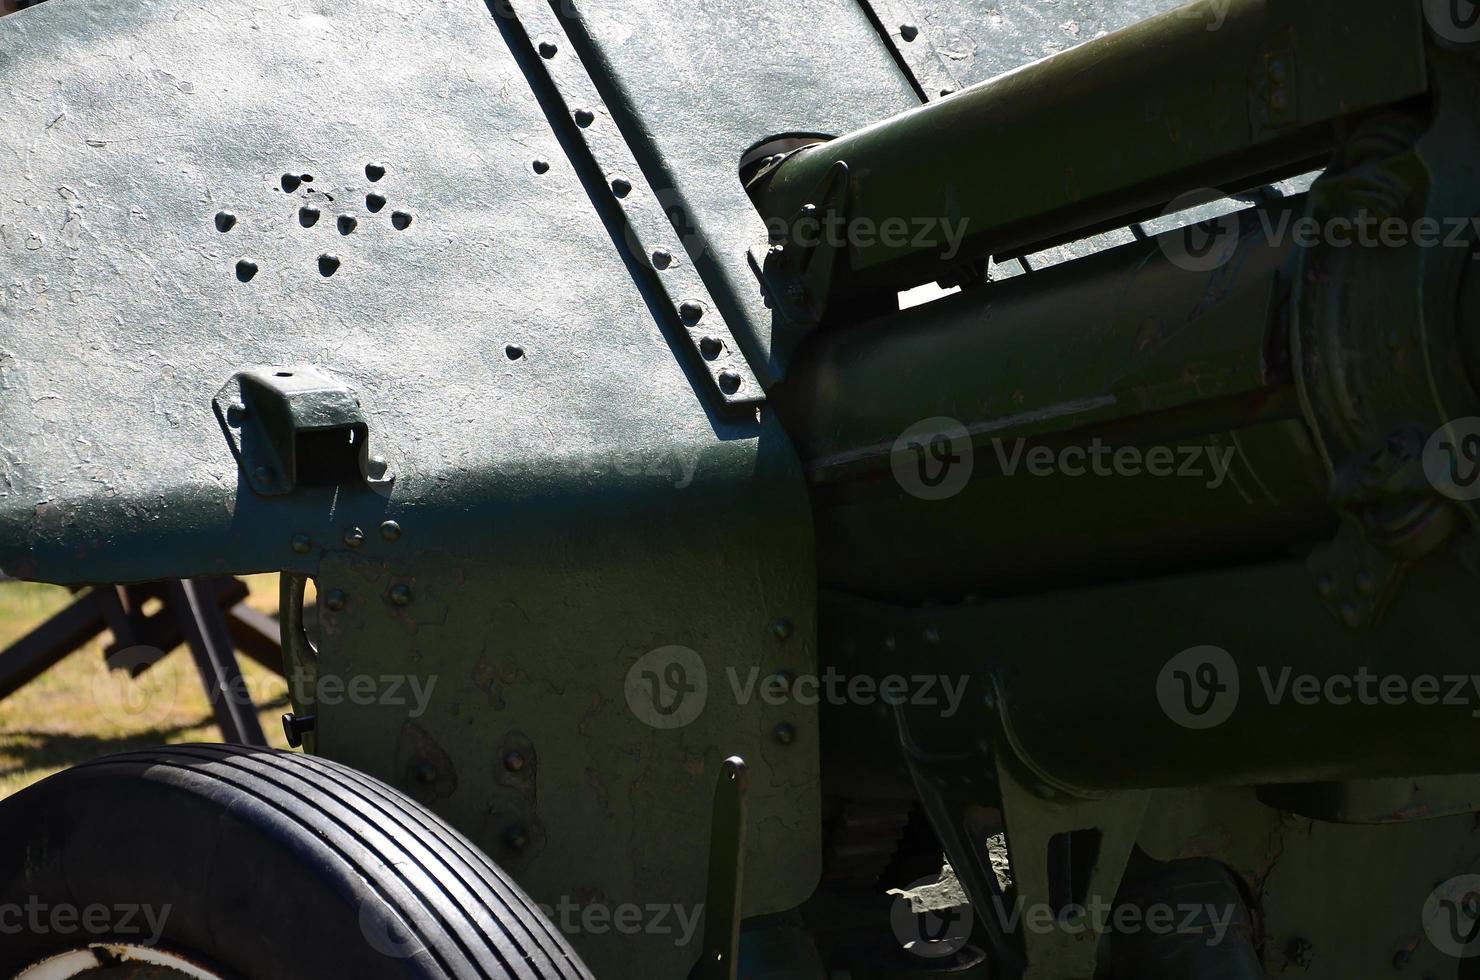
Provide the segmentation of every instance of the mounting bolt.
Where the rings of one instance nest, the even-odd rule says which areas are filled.
[[[365,535],[362,529],[357,526],[352,526],[344,532],[343,540],[345,545],[350,548],[357,548],[361,546],[365,539]]]
[[[701,303],[691,300],[687,300],[680,303],[679,310],[680,318],[685,325],[691,326],[698,323],[704,315],[704,307]]]
[[[302,737],[315,729],[316,719],[315,715],[297,715],[290,712],[282,715],[282,724],[286,740],[290,747],[297,748],[302,746]]]
[[[392,542],[399,540],[402,532],[400,525],[395,520],[386,520],[380,524],[380,534],[384,540]]]
[[[412,600],[412,593],[410,587],[404,583],[393,586],[389,592],[389,598],[392,604],[399,606],[407,606]]]
[[[790,745],[794,743],[796,736],[796,732],[794,726],[788,723],[783,722],[776,725],[773,734],[775,741],[782,745]]]
[[[510,772],[519,772],[526,766],[526,760],[523,754],[517,750],[511,750],[506,752],[503,758],[503,764],[505,769]]]
[[[311,549],[311,540],[308,534],[302,532],[292,535],[291,543],[291,547],[294,552],[300,554],[307,554]]]
[[[347,597],[343,590],[335,589],[326,593],[324,600],[325,607],[331,611],[341,611],[346,607]]]
[[[509,826],[505,831],[504,836],[505,843],[512,849],[521,851],[528,845],[529,841],[527,832],[523,826],[517,824]]]

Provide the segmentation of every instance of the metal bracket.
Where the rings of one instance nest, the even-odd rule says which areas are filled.
[[[509,0],[498,6],[525,34],[529,62],[541,68],[595,167],[603,176],[614,203],[625,223],[624,237],[639,266],[651,270],[690,346],[705,369],[714,396],[730,409],[758,405],[765,400],[764,393],[718,310],[717,305],[694,264],[710,246],[680,220],[687,211],[675,192],[652,186],[613,118],[604,106],[602,96],[555,11],[544,0]]]
[[[688,974],[688,980],[736,980],[745,851],[747,772],[745,761],[736,755],[723,761],[716,790],[712,820],[708,877],[704,915],[704,953]]]
[[[789,220],[785,237],[771,240],[764,258],[758,257],[752,249],[751,262],[762,271],[762,279],[774,305],[793,323],[812,325],[818,323],[825,314],[840,258],[845,254],[844,244],[829,229],[840,228],[847,219],[846,204],[850,173],[846,161],[838,161],[827,173],[808,201]]]
[[[369,456],[369,428],[358,399],[346,386],[309,366],[241,372],[234,376],[213,399],[213,407],[233,453],[254,493],[266,496],[289,494],[301,483],[332,484],[361,479],[368,488],[385,491],[394,480],[382,460]]]

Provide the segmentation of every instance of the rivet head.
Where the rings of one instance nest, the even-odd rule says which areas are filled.
[[[900,31],[902,39],[907,42],[912,42],[919,36],[919,29],[917,25],[913,23],[905,23],[900,26]]]
[[[240,426],[248,414],[247,408],[244,404],[238,403],[234,403],[227,407],[226,415],[228,424],[234,426]]]
[[[524,756],[519,750],[510,750],[503,756],[503,764],[505,769],[510,772],[519,772],[525,767],[526,761]]]
[[[361,546],[365,539],[365,535],[362,529],[357,526],[348,528],[344,533],[343,538],[345,546],[352,548],[357,548]]]
[[[383,163],[373,162],[366,165],[365,171],[367,179],[372,182],[376,182],[382,179],[386,173],[386,167]]]
[[[422,783],[431,784],[435,782],[437,778],[437,771],[435,765],[428,760],[422,759],[415,763],[414,770],[417,777]]]
[[[577,109],[574,113],[574,118],[578,126],[582,128],[590,127],[595,122],[595,115],[590,109]]]
[[[550,165],[548,161],[541,159],[535,159],[532,163],[532,169],[537,174],[546,174],[550,169]]]
[[[702,356],[707,360],[713,360],[719,357],[723,350],[723,344],[717,337],[709,336],[705,336],[700,340],[699,347]]]
[[[327,592],[324,599],[324,603],[326,608],[332,611],[340,611],[345,608],[347,601],[346,594],[341,590],[335,589]]]
[[[1397,969],[1401,969],[1407,966],[1411,959],[1411,954],[1409,950],[1405,948],[1401,948],[1395,952],[1392,962],[1393,967]]]
[[[923,637],[926,643],[933,646],[938,644],[940,640],[940,635],[938,629],[933,626],[924,628]]]
[[[1362,569],[1355,575],[1355,585],[1358,593],[1366,597],[1370,597],[1374,595],[1376,591],[1376,580],[1372,573],[1368,570]]]
[[[620,177],[616,177],[611,180],[610,185],[615,196],[619,198],[625,198],[630,194],[633,188],[631,182],[624,178]]]
[[[779,617],[771,621],[769,629],[773,637],[779,641],[784,641],[790,638],[793,632],[793,626],[790,620],[784,617]]]
[[[305,228],[314,226],[319,220],[321,216],[320,210],[312,206],[306,205],[299,208],[299,222]]]
[[[224,233],[232,229],[237,223],[238,219],[235,213],[229,210],[222,210],[215,215],[214,224],[218,231]]]
[[[524,349],[519,344],[508,344],[505,348],[505,354],[507,359],[511,361],[516,361],[522,359],[525,355]]]
[[[410,587],[404,583],[393,586],[389,592],[389,599],[394,605],[401,606],[408,605],[412,600],[412,593]]]
[[[558,53],[558,45],[552,41],[547,40],[539,43],[539,52],[542,57],[546,59],[553,59]]]
[[[1337,584],[1335,578],[1329,573],[1322,573],[1317,580],[1317,589],[1319,594],[1322,598],[1329,599],[1334,598],[1338,590]]]
[[[686,300],[680,304],[679,309],[680,318],[684,324],[692,326],[701,320],[705,312],[702,304],[693,300]]]
[[[721,371],[718,377],[719,386],[722,392],[728,395],[736,393],[739,389],[741,385],[741,379],[739,374],[731,370]]]
[[[673,259],[671,252],[661,249],[652,252],[652,260],[654,267],[660,270],[666,269],[672,265]]]
[[[401,537],[402,531],[401,527],[398,522],[391,520],[387,520],[381,523],[379,530],[383,539],[387,541],[396,541]]]
[[[790,745],[794,743],[796,736],[796,730],[791,724],[783,722],[778,724],[773,731],[773,735],[776,741],[782,745]]]
[[[292,536],[291,541],[291,547],[294,552],[300,554],[307,554],[311,548],[311,540],[308,534],[304,533],[297,533]]]
[[[504,833],[505,843],[514,850],[522,850],[528,845],[529,841],[527,832],[523,826],[515,824],[508,827]]]
[[[318,269],[321,275],[325,277],[330,277],[338,270],[341,264],[341,259],[336,255],[332,253],[324,253],[319,256],[318,261]]]
[[[257,274],[259,270],[258,264],[254,261],[248,258],[243,258],[238,260],[235,269],[237,279],[243,283],[251,281]]]
[[[269,484],[273,482],[273,471],[269,468],[265,466],[259,466],[253,469],[253,479],[257,482],[263,484]]]

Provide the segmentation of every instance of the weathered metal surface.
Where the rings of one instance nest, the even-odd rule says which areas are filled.
[[[436,805],[546,902],[703,904],[710,788],[721,759],[740,752],[751,762],[750,913],[797,904],[817,880],[816,717],[734,698],[727,671],[810,670],[814,649],[810,519],[794,456],[779,429],[716,415],[656,292],[628,266],[588,187],[510,50],[508,30],[483,3],[280,5],[264,10],[176,0],[124,5],[52,4],[0,22],[0,61],[10,106],[0,138],[0,246],[6,261],[0,336],[0,562],[10,574],[52,581],[125,581],[275,569],[316,576],[321,593],[343,592],[343,611],[324,615],[317,674],[439,677],[427,714],[412,721],[408,707],[318,706],[312,748],[420,792],[398,745],[437,747]],[[397,479],[389,495],[347,483],[264,497],[247,488],[210,400],[238,372],[283,364],[316,364],[359,395],[373,445]],[[689,645],[709,670],[709,708],[684,730],[660,731],[636,719],[624,693],[629,667],[648,650]],[[657,975],[679,975],[697,954],[664,934],[576,937],[598,974],[640,959]],[[537,798],[504,785],[496,747],[520,731],[540,750]],[[516,813],[539,831],[523,858],[511,860],[501,844]],[[784,645],[766,627],[780,616],[791,623]],[[773,739],[780,722],[793,725],[794,745]],[[389,519],[404,530],[395,541],[375,531]],[[730,166],[735,201],[750,209]]]
[[[1208,0],[1191,5],[882,0],[438,4],[282,3],[265,11],[176,0],[118,8],[62,1],[0,25],[0,76],[15,95],[0,134],[0,252],[7,260],[0,352],[0,565],[13,574],[70,583],[280,569],[295,722],[307,748],[378,775],[438,809],[552,907],[710,909],[705,945],[734,953],[736,914],[803,912],[749,922],[798,976],[841,967],[898,978],[931,972],[797,935],[795,923],[887,928],[855,893],[945,848],[991,950],[961,970],[1035,980],[1219,971],[1313,976],[1373,976],[1410,963],[1447,980],[1466,970],[1436,955],[1425,896],[1477,864],[1471,704],[1286,700],[1266,692],[1283,675],[1467,676],[1480,513],[1416,470],[1416,447],[1446,419],[1475,414],[1472,241],[1456,250],[1295,248],[1268,229],[1286,219],[1475,215],[1475,66],[1419,2]],[[808,205],[830,217],[968,219],[970,268],[907,246],[845,242],[764,293],[749,258],[768,244],[764,218],[808,216]],[[1224,950],[1027,926],[998,915],[1007,898],[1061,914],[1084,900],[1172,900],[1184,886],[1224,904],[1243,932]],[[273,365],[310,365],[333,381],[331,432],[355,432],[356,463],[298,478],[299,416],[287,391],[262,396],[283,411],[256,443],[276,448],[247,469],[240,378]],[[1312,188],[1213,222],[1231,248],[1207,267],[1175,251],[1208,231],[1174,204],[1193,182],[1252,189],[1297,167],[1325,172]],[[1192,482],[1108,471],[1020,474],[1009,458],[1031,449],[1084,450],[1097,442],[1224,461]],[[701,956],[668,931],[585,929],[574,941],[598,975],[681,977]],[[712,834],[740,857],[710,871],[713,781],[736,753],[749,764],[749,817]],[[907,669],[951,689],[953,701],[856,699],[850,687]],[[918,275],[962,284],[962,294],[898,313],[892,291]],[[839,139],[761,166],[759,213],[739,181],[740,162],[819,135]],[[842,704],[802,700],[822,643],[830,675],[851,682]],[[402,695],[366,704],[332,687],[355,676],[400,678]],[[1053,245],[1005,282],[982,260]],[[744,863],[741,908],[705,896]],[[1217,646],[1234,673],[1209,675],[1184,655]],[[803,330],[790,322],[793,286],[820,298]],[[301,608],[308,575],[322,596],[313,644]],[[1202,717],[1235,680],[1244,697],[1215,725]],[[991,77],[998,80],[921,108],[920,95]],[[976,469],[935,494],[967,449]],[[291,488],[256,476],[294,461]]]

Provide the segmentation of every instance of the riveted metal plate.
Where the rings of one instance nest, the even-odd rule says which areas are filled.
[[[543,70],[565,114],[562,125],[571,123],[604,181],[603,192],[619,210],[623,220],[623,243],[639,266],[653,272],[674,322],[680,324],[693,354],[704,366],[711,394],[730,408],[756,405],[765,400],[763,391],[690,256],[692,231],[670,219],[682,217],[681,209],[668,210],[668,204],[647,179],[559,19],[544,0],[505,0],[500,9],[511,14],[526,45],[526,55]]]

